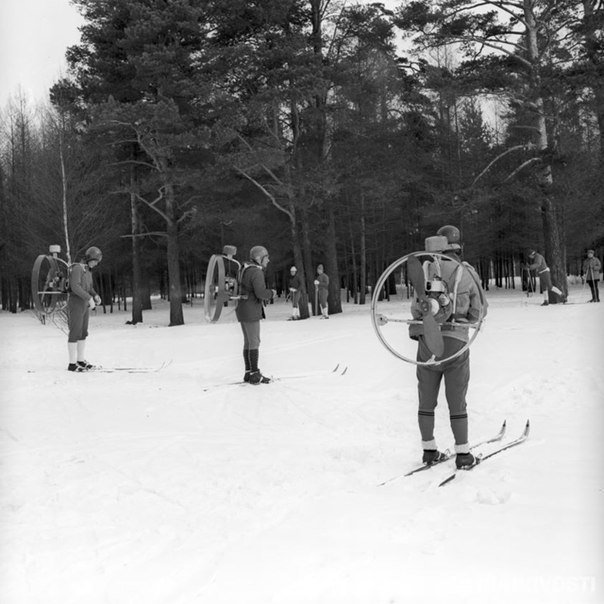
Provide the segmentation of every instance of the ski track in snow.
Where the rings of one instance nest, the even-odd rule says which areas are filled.
[[[505,442],[517,437],[530,417],[532,430],[527,442],[491,459],[441,489],[436,485],[453,470],[453,461],[378,488],[377,483],[414,467],[420,458],[415,367],[397,360],[380,346],[369,321],[370,306],[344,305],[344,312],[328,320],[286,321],[290,310],[282,301],[269,306],[261,330],[260,367],[273,376],[350,367],[344,376],[312,376],[260,386],[239,385],[202,391],[203,386],[242,379],[242,335],[231,312],[219,324],[205,324],[200,303],[185,308],[185,326],[167,328],[168,308],[159,301],[138,326],[125,325],[128,312],[91,316],[88,359],[103,366],[157,367],[166,360],[172,363],[157,373],[67,373],[65,335],[51,325],[41,326],[30,313],[0,315],[0,541],[0,603],[5,604],[241,604],[430,604],[444,599],[451,604],[515,603],[576,604],[603,602],[602,508],[604,491],[600,446],[604,393],[602,362],[603,306],[595,304],[540,307],[541,297],[494,289],[489,292],[489,316],[471,349],[471,380],[468,396],[471,440],[492,436],[507,418]],[[453,448],[443,392],[437,410],[436,438],[441,448]],[[581,302],[586,292],[576,287],[570,297]],[[486,454],[496,443],[480,447]]]

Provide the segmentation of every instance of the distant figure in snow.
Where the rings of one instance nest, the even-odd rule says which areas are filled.
[[[321,312],[321,319],[329,319],[328,310],[328,299],[329,279],[328,275],[324,273],[324,268],[322,263],[317,266],[317,275],[314,284],[318,291],[318,302]]]
[[[601,263],[599,259],[595,257],[595,251],[590,249],[591,250],[587,250],[587,256],[583,262],[581,276],[588,284],[590,288],[592,297],[589,302],[600,302],[598,284],[601,267]]]
[[[98,247],[90,247],[86,252],[84,257],[79,263],[75,263],[70,269],[69,284],[69,292],[67,308],[69,335],[68,335],[69,371],[82,372],[90,370],[94,367],[85,358],[85,347],[88,330],[90,310],[94,308],[101,303],[101,299],[94,290],[91,270],[99,264],[102,259],[102,253]]]
[[[457,468],[470,468],[478,462],[470,451],[468,435],[468,419],[466,399],[470,375],[469,348],[456,357],[442,363],[431,365],[417,365],[418,393],[419,400],[418,419],[423,451],[423,462],[428,465],[444,460],[445,455],[438,450],[434,436],[435,414],[441,382],[444,377],[446,397],[449,409],[450,423],[454,438]],[[451,302],[452,314],[439,326],[445,343],[442,358],[451,357],[463,348],[469,340],[469,329],[459,323],[475,323],[487,313],[487,302],[477,274],[473,267],[461,260],[461,235],[457,226],[445,225],[436,232],[443,242],[439,252],[457,261],[442,261],[438,263],[438,278],[445,282]],[[418,340],[417,360],[424,362],[433,357],[425,342],[422,325],[412,324],[409,329],[410,338]],[[414,319],[420,319],[422,314],[418,306],[418,301],[414,299],[411,310]]]
[[[289,320],[300,320],[300,315],[299,304],[301,292],[300,290],[301,284],[300,278],[297,274],[297,268],[293,265],[290,269],[290,274],[288,280],[288,289],[292,305],[292,315]]]
[[[566,300],[564,294],[560,289],[552,284],[550,270],[543,256],[531,248],[528,252],[529,263],[524,267],[530,270],[535,270],[539,278],[540,286],[540,292],[544,294],[544,300],[541,306],[545,306],[549,305],[549,292],[552,291],[559,296],[564,303]]]
[[[265,247],[257,245],[250,249],[250,261],[245,263],[241,270],[239,289],[240,297],[237,304],[236,313],[237,318],[240,323],[244,338],[243,354],[245,366],[244,382],[256,385],[270,383],[270,378],[263,376],[258,366],[259,358],[260,334],[260,320],[265,317],[264,302],[272,300],[276,293],[275,291],[266,287],[264,272],[269,262],[269,254]]]

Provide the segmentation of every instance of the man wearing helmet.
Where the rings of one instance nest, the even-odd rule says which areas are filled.
[[[272,299],[276,292],[266,287],[264,272],[269,262],[269,255],[267,249],[262,246],[253,246],[250,251],[250,261],[245,263],[240,275],[240,298],[237,305],[236,312],[237,319],[240,323],[244,338],[243,354],[245,366],[244,381],[253,384],[265,384],[270,382],[269,378],[262,375],[258,367],[260,338],[260,319],[265,318],[264,307],[264,302]]]
[[[290,269],[290,275],[288,281],[288,289],[292,304],[292,316],[289,320],[300,320],[299,302],[301,293],[300,291],[301,283],[300,278],[297,273],[297,268],[293,265]]]
[[[418,392],[419,399],[418,420],[422,442],[424,464],[431,464],[443,460],[445,456],[438,450],[434,437],[435,413],[441,381],[444,377],[446,397],[449,409],[451,427],[455,442],[456,462],[457,468],[467,468],[477,463],[469,448],[466,396],[470,378],[469,349],[443,363],[417,366]],[[452,314],[439,326],[444,342],[444,352],[440,358],[451,358],[466,345],[469,339],[469,329],[462,324],[476,322],[486,315],[487,303],[475,270],[466,262],[461,263],[461,236],[458,227],[447,225],[438,229],[437,236],[426,239],[428,251],[441,253],[455,260],[438,262],[439,278],[446,283],[452,305]],[[410,336],[418,341],[417,361],[428,362],[434,354],[426,346],[421,325],[411,325]],[[423,315],[414,304],[411,311],[416,320]]]
[[[85,360],[85,345],[88,334],[89,315],[91,310],[101,303],[101,299],[93,288],[93,282],[91,270],[99,264],[102,259],[102,253],[98,247],[91,247],[86,250],[85,257],[79,262],[70,267],[69,287],[70,291],[68,298],[67,309],[69,333],[68,335],[69,371],[80,372],[89,370],[94,367]]]

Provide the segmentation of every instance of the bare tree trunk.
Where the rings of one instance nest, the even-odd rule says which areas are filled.
[[[366,231],[364,211],[364,203],[362,199],[361,204],[361,212],[360,223],[361,227],[360,232],[360,281],[359,304],[366,304],[367,272],[366,241]]]
[[[141,281],[141,272],[139,252],[140,251],[139,230],[139,220],[136,197],[134,193],[134,189],[136,182],[135,168],[131,168],[131,192],[130,196],[131,214],[132,248],[132,324],[143,322],[142,294]]]
[[[565,246],[562,223],[558,216],[558,209],[553,194],[553,177],[551,161],[544,159],[544,163],[537,173],[542,195],[541,206],[543,230],[545,245],[545,254],[549,264],[553,281],[566,295],[568,291],[565,262]],[[538,33],[538,24],[533,11],[533,0],[524,0],[524,13],[527,26],[527,37],[529,58],[534,67],[531,76],[531,85],[533,90],[538,96],[534,99],[537,131],[536,136],[536,145],[538,150],[545,158],[547,150],[550,146],[548,136],[543,97],[538,93],[541,89],[541,82],[536,68],[539,62]]]
[[[328,221],[326,271],[329,277],[329,289],[328,306],[329,314],[342,313],[340,279],[338,265],[338,256],[336,243],[335,214],[331,205],[328,209],[329,217]]]
[[[184,319],[182,305],[182,295],[180,271],[179,256],[178,229],[178,225],[174,217],[175,212],[174,210],[175,204],[173,187],[171,183],[165,185],[166,189],[166,213],[168,217],[167,228],[167,258],[169,289],[170,313],[170,326],[184,325]]]

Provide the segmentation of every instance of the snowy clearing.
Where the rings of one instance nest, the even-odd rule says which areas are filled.
[[[186,326],[167,328],[168,306],[159,302],[139,326],[125,325],[130,313],[96,314],[91,319],[87,359],[104,366],[168,367],[156,373],[67,373],[66,336],[51,325],[43,326],[30,314],[0,313],[0,463],[0,601],[4,604],[164,604],[431,604],[444,600],[451,603],[604,603],[602,428],[604,391],[602,365],[604,304],[583,304],[589,294],[575,285],[568,305],[541,308],[541,297],[492,288],[488,320],[471,349],[472,377],[468,396],[471,440],[494,435],[505,418],[509,427],[504,442],[518,435],[529,417],[532,431],[527,442],[491,459],[442,488],[436,486],[452,470],[453,461],[379,488],[377,483],[417,466],[421,456],[417,419],[415,367],[397,360],[380,345],[369,320],[370,308],[348,305],[332,319],[288,322],[289,308],[282,301],[268,307],[261,331],[260,367],[266,374],[276,376],[348,366],[347,374],[281,381],[265,386],[237,385],[202,389],[242,378],[242,335],[231,311],[216,325],[205,324],[200,302],[185,308]],[[452,447],[446,403],[442,392],[437,414],[437,441],[441,448]]]

